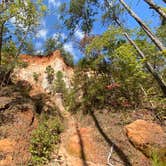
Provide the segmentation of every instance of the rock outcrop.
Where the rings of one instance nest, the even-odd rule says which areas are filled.
[[[24,55],[20,55],[20,59],[21,58],[23,62],[27,62],[28,66],[26,68],[16,69],[13,75],[14,75],[13,79],[15,82],[20,81],[20,80],[29,82],[32,85],[33,91],[40,92],[49,92],[51,91],[51,87],[48,81],[47,76],[46,69],[49,65],[53,69],[55,74],[59,71],[61,71],[63,74],[63,78],[65,82],[67,87],[70,87],[71,83],[71,79],[73,75],[73,69],[65,64],[65,63],[61,55],[60,51],[57,50],[50,55],[48,56],[36,56]],[[34,77],[34,73],[38,75],[38,81],[35,81]]]
[[[125,127],[126,133],[131,143],[137,148],[143,152],[146,156],[150,157],[152,156],[154,152],[156,152],[162,160],[166,160],[166,136],[164,132],[161,127],[157,124],[143,120],[137,120],[132,123],[126,126]]]

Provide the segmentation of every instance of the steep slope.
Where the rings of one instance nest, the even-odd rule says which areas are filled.
[[[31,157],[31,155],[29,151],[30,141],[31,134],[34,129],[36,129],[38,123],[37,119],[35,115],[36,108],[35,106],[35,102],[18,87],[20,86],[9,85],[6,87],[2,87],[0,90],[0,166],[10,166],[23,165],[27,165],[27,164]]]
[[[46,57],[25,55],[20,55],[20,57],[23,62],[27,62],[28,67],[24,68],[17,68],[12,75],[12,79],[15,84],[9,85],[0,88],[0,166],[28,165],[31,155],[29,150],[32,131],[37,128],[38,124],[38,120],[36,117],[36,112],[40,113],[44,111],[52,110],[56,103],[50,101],[51,95],[48,94],[51,92],[51,86],[47,80],[46,67],[51,66],[54,70],[55,75],[60,70],[63,74],[65,83],[68,88],[71,84],[71,80],[73,75],[73,69],[66,65],[59,51],[55,51],[50,55]],[[39,76],[37,81],[35,81],[34,76],[34,72]]]
[[[65,63],[61,55],[60,51],[57,50],[50,55],[48,56],[36,56],[24,55],[20,55],[20,57],[23,61],[28,63],[28,67],[21,69],[20,68],[15,70],[14,75],[15,76],[14,79],[15,82],[20,81],[20,80],[29,82],[32,85],[33,91],[32,93],[39,92],[51,92],[51,87],[48,81],[47,77],[46,68],[49,66],[54,69],[54,73],[60,71],[63,73],[63,77],[67,87],[69,87],[71,84],[71,79],[73,75],[73,69],[65,64]],[[38,81],[35,81],[34,77],[34,73],[38,75]]]
[[[126,166],[130,165],[137,166],[141,165],[148,166],[152,165],[150,159],[132,145],[128,139],[125,132],[124,127],[127,124],[131,123],[136,120],[140,119],[145,120],[148,122],[155,121],[155,117],[153,112],[149,110],[125,111],[119,111],[113,112],[113,110],[99,110],[91,114],[86,116],[81,114],[80,112],[75,115],[71,114],[64,109],[62,98],[60,94],[51,95],[52,88],[48,80],[46,72],[45,72],[47,67],[50,66],[54,69],[54,73],[61,71],[64,76],[64,80],[68,88],[71,86],[71,81],[74,73],[73,69],[69,67],[65,64],[63,59],[59,51],[55,51],[54,53],[49,56],[45,57],[37,56],[21,55],[20,57],[23,61],[28,63],[28,67],[23,69],[16,69],[14,73],[16,82],[23,81],[24,87],[30,83],[32,87],[31,95],[35,100],[35,96],[40,96],[41,93],[45,95],[49,98],[48,104],[55,106],[55,105],[60,109],[60,114],[64,120],[65,125],[65,129],[61,136],[61,142],[59,146],[59,152],[56,151],[51,158],[52,160],[46,165],[51,166],[57,165],[66,166],[100,166],[105,165]],[[36,82],[34,78],[34,73],[38,74],[40,76]],[[47,104],[46,100],[44,100],[43,105]],[[43,100],[39,100],[40,103]],[[109,154],[111,156],[108,158]],[[109,164],[107,163],[109,159]]]

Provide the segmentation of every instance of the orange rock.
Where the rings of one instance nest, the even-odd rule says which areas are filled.
[[[71,154],[76,157],[80,157],[81,159],[82,155],[81,152],[83,149],[87,151],[87,149],[88,151],[90,147],[91,149],[91,143],[92,141],[90,135],[90,131],[89,133],[90,129],[88,128],[82,128],[80,129],[70,137],[67,143],[67,149],[69,152]]]
[[[0,152],[6,153],[10,153],[14,151],[16,143],[15,141],[7,139],[2,139],[4,140],[0,140]]]
[[[61,55],[60,51],[56,50],[58,51],[55,51],[51,54],[47,56],[37,56],[25,55],[21,55],[19,56],[21,60],[29,64],[28,65],[26,68],[19,69],[15,69],[14,73],[13,74],[12,80],[16,83],[21,80],[23,81],[27,81],[32,87],[31,91],[31,95],[35,95],[41,93],[46,92],[50,93],[52,88],[47,79],[46,68],[49,66],[51,66],[54,70],[55,73],[59,71],[60,71],[63,73],[65,82],[67,87],[70,87],[71,85],[71,80],[73,76],[74,73],[72,68],[65,64],[63,57]],[[34,78],[34,73],[38,74],[38,81],[35,81]]]
[[[166,135],[165,134],[161,127],[157,124],[150,122],[149,122],[142,120],[136,120],[136,121],[126,126],[125,127],[126,133],[130,141],[134,146],[140,150],[147,156],[151,156],[154,151],[158,152],[160,156],[161,155],[166,155],[162,153],[166,153]],[[159,153],[161,152],[162,154]],[[163,150],[164,148],[165,150]]]
[[[0,160],[0,166],[14,166],[16,164],[12,164],[12,156],[9,155],[7,156],[6,157],[4,160]]]
[[[66,147],[67,152],[71,155],[75,157],[78,157],[84,160],[91,161],[98,163],[100,163],[98,148],[95,142],[93,141],[92,130],[91,128],[81,128],[76,130],[78,131],[74,133],[73,133],[69,139],[67,140]]]

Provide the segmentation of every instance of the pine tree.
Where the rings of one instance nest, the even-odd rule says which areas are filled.
[[[164,17],[162,18],[166,20],[166,14],[164,10],[159,6],[152,1],[154,0],[144,0],[150,7],[151,8],[155,10],[161,17]]]
[[[166,50],[165,46],[163,45],[157,37],[158,36],[155,36],[145,23],[138,17],[130,7],[126,4],[124,0],[119,0],[119,1],[124,7],[128,12],[137,22],[146,33],[149,37],[155,44],[159,49],[159,50],[163,51]]]

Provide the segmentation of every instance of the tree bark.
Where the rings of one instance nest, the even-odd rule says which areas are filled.
[[[4,27],[4,23],[2,23],[0,27],[0,67],[2,63],[2,49],[3,35]]]
[[[162,1],[166,3],[166,0],[164,0]]]
[[[161,51],[162,51],[166,50],[166,46],[165,48],[164,46],[160,41],[151,31],[141,19],[136,15],[124,1],[125,0],[119,0],[120,2],[128,12],[137,22],[142,28],[150,38],[155,44],[159,49]]]
[[[154,0],[144,0],[150,7],[151,8],[155,10],[158,14],[166,20],[166,13],[162,10],[163,9],[152,1]]]
[[[158,83],[158,84],[160,87],[165,97],[166,97],[166,84],[162,78],[157,71],[154,70],[152,66],[149,62],[145,62],[146,67],[151,74],[152,74],[154,78]],[[129,37],[127,33],[124,34],[133,47],[136,49],[139,55],[142,59],[145,59],[145,55],[144,54],[139,48],[133,40]]]
[[[152,66],[149,62],[145,62],[145,65],[147,69],[152,75],[157,82],[161,89],[164,95],[165,98],[166,96],[166,84],[158,72],[154,70]],[[127,32],[124,32],[124,35],[130,43],[136,50],[139,56],[143,59],[147,58],[146,57],[139,47],[137,45],[130,37]],[[120,22],[116,19],[115,21],[118,25],[119,26],[123,28]]]
[[[145,66],[147,69],[151,74],[158,84],[161,89],[163,93],[164,97],[166,97],[166,84],[162,78],[159,73],[156,73],[158,72],[154,70],[152,66],[149,62],[145,62]],[[137,45],[130,37],[127,32],[124,32],[123,34],[125,37],[136,50],[141,59],[145,59],[146,57],[142,51]],[[115,14],[114,20],[117,25],[122,28],[124,27],[122,25],[116,16]],[[106,4],[110,7],[112,7],[112,4],[107,0],[106,0]]]

